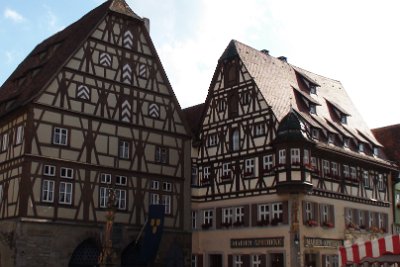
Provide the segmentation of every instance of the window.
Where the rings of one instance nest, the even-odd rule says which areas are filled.
[[[172,184],[169,182],[163,182],[163,191],[170,192],[172,191]]]
[[[254,255],[251,255],[251,267],[261,267],[261,259],[260,255],[256,255],[258,254]]]
[[[54,190],[55,182],[51,180],[43,180],[42,187],[42,201],[45,202],[53,202],[54,200]]]
[[[240,255],[233,255],[233,263],[234,267],[242,267],[243,265],[242,256]]]
[[[347,116],[342,114],[340,120],[342,124],[347,124]]]
[[[149,200],[151,205],[156,205],[160,204],[160,195],[156,193],[150,193],[149,196]]]
[[[349,147],[350,143],[350,139],[346,137],[344,137],[343,142],[343,146],[347,148]]]
[[[44,165],[43,174],[43,175],[50,176],[55,176],[56,171],[56,167],[52,165]]]
[[[198,185],[198,171],[197,167],[192,167],[192,171],[191,175],[192,181],[192,185]]]
[[[385,190],[385,184],[384,179],[382,174],[378,174],[378,190],[383,191]]]
[[[153,181],[155,180],[151,181],[150,189],[155,190],[159,190],[159,181]]]
[[[241,100],[243,101],[241,101],[243,105],[246,105],[250,104],[251,99],[251,95],[250,92],[246,92],[242,93],[242,98]]]
[[[210,167],[204,167],[203,172],[203,179],[204,181],[208,181],[209,183],[210,175]]]
[[[168,162],[168,148],[164,147],[156,147],[155,154],[155,161],[159,163],[167,164]]]
[[[162,195],[162,204],[164,205],[165,209],[164,211],[166,215],[170,215],[172,212],[172,199],[171,195]]]
[[[358,147],[359,152],[364,152],[364,144],[362,143],[360,143]]]
[[[226,64],[224,68],[225,82],[225,87],[229,87],[229,86],[233,85],[238,82],[238,69],[235,60],[232,60]]]
[[[374,147],[373,150],[373,154],[374,156],[378,156],[379,154],[379,148],[378,147]]]
[[[69,179],[73,179],[73,173],[74,175],[73,169],[64,167],[61,167],[60,172],[60,177],[63,178]]]
[[[64,128],[55,127],[53,131],[53,144],[58,145],[67,145],[68,134],[68,130]]]
[[[383,213],[378,213],[378,223],[377,221],[379,229],[383,230],[384,228],[385,230],[385,220],[384,216],[385,217]]]
[[[364,170],[363,171],[363,175],[364,187],[366,188],[370,188],[370,182],[369,175],[368,171]]]
[[[238,151],[240,147],[240,146],[239,142],[240,144],[239,130],[236,128],[232,130],[232,151]]]
[[[337,267],[339,266],[338,257],[337,255],[322,255],[322,267]]]
[[[129,142],[125,141],[120,141],[119,144],[119,157],[122,159],[128,159],[129,157],[129,150],[130,150],[129,146]]]
[[[338,174],[338,164],[335,162],[331,162],[331,172],[333,176],[337,176]]]
[[[213,210],[204,210],[203,213],[203,224],[208,226],[212,226],[213,222]]]
[[[64,204],[71,204],[72,202],[72,192],[73,188],[72,187],[72,183],[62,182],[60,182],[59,193],[59,203]]]
[[[245,223],[244,222],[244,218],[243,220],[244,214],[244,208],[242,207],[235,207],[235,212],[234,217],[235,215],[235,221],[233,222],[241,224]]]
[[[197,255],[192,254],[191,259],[191,267],[198,267],[197,263],[198,259]]]
[[[23,131],[24,129],[22,125],[21,125],[17,127],[16,134],[15,144],[18,145],[22,143],[23,137]]]
[[[310,90],[310,94],[317,94],[317,90],[315,85],[311,85],[309,86]]]
[[[273,155],[271,154],[267,155],[266,154],[263,158],[263,169],[266,170],[272,170],[273,166]]]
[[[279,149],[278,156],[279,160],[279,164],[286,164],[286,151],[285,149],[281,149],[280,151]]]
[[[209,134],[208,137],[207,142],[207,146],[210,147],[217,146],[218,142],[218,136],[215,132],[214,134]]]
[[[125,176],[121,176],[117,175],[119,176],[115,176],[115,180],[116,178],[115,183],[117,185],[127,185],[127,177]]]
[[[334,142],[335,136],[331,133],[329,133],[328,136],[328,142],[329,144],[333,144]]]
[[[290,152],[291,154],[291,164],[299,164],[300,162],[300,149],[298,148],[291,148]]]
[[[221,112],[225,111],[226,107],[226,105],[225,100],[221,99],[217,101],[218,105],[218,111]]]
[[[258,218],[257,218],[259,222],[263,222],[268,223],[270,222],[270,205],[268,204],[260,204],[256,207],[258,207]]]
[[[310,224],[311,221],[315,221],[316,220],[315,211],[315,204],[311,202],[304,202],[303,206],[304,208],[304,219],[306,223]]]
[[[330,165],[329,161],[325,160],[322,160],[323,172],[324,175],[329,175],[330,173]]]
[[[303,160],[303,164],[306,165],[310,164],[310,155],[309,150],[305,149],[304,148]]]
[[[197,229],[197,211],[193,211],[193,209],[191,213],[192,225],[192,229],[194,229],[192,230]]]
[[[309,109],[310,114],[317,114],[316,105],[311,103],[310,102]]]
[[[8,138],[8,134],[6,133],[3,134],[2,143],[2,151],[6,151],[8,147],[8,140],[9,140]]]
[[[360,228],[365,229],[365,217],[364,217],[365,215],[363,210],[358,210],[358,223]]]
[[[265,124],[263,123],[259,123],[254,125],[254,135],[255,137],[259,137],[265,135]]]
[[[255,161],[252,157],[252,159],[246,159],[245,162],[245,176],[254,176],[255,172],[254,173],[255,169]]]
[[[311,157],[311,164],[313,168],[313,169],[317,169],[317,162],[316,157]]]
[[[222,211],[222,220],[223,224],[228,225],[232,224],[233,222],[233,209],[231,208],[223,208]]]
[[[321,225],[327,227],[331,228],[334,227],[334,207],[333,205],[325,204],[320,204],[321,220]]]
[[[343,165],[343,173],[345,178],[351,177],[350,176],[350,169],[348,165]]]
[[[318,140],[319,138],[319,130],[315,128],[312,128],[312,138]]]
[[[281,203],[273,203],[272,206],[272,220],[278,221],[279,222],[283,222],[283,204]]]
[[[222,176],[226,178],[229,177],[230,177],[230,164],[228,163],[223,163],[222,168]]]
[[[106,208],[108,204],[109,192],[110,189],[109,188],[101,187],[99,189],[99,196],[100,194],[99,203],[100,208]]]
[[[329,220],[329,209],[328,205],[322,205],[322,215],[321,213],[322,221],[324,222],[328,222]]]
[[[125,210],[126,208],[126,204],[127,200],[126,195],[126,190],[119,189],[115,189],[115,205],[117,209],[121,210]]]
[[[350,175],[352,179],[356,180],[357,178],[357,172],[355,167],[350,167]]]
[[[109,174],[101,173],[100,178],[100,182],[106,184],[111,184],[111,174]]]

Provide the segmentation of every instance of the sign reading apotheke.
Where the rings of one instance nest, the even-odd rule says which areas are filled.
[[[320,247],[333,248],[337,248],[343,245],[343,240],[337,239],[326,239],[320,238],[304,237],[304,242],[305,247]]]
[[[270,238],[256,238],[236,239],[231,239],[231,248],[244,248],[265,247],[283,247],[284,245],[284,237],[274,237]]]

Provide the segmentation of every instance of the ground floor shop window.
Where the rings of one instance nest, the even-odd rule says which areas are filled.
[[[270,255],[271,263],[270,267],[284,267],[284,254],[282,253],[271,253]]]
[[[305,262],[304,260],[305,265],[303,266],[308,267],[316,267],[317,261],[317,254],[314,254],[308,253],[306,254],[305,255]]]

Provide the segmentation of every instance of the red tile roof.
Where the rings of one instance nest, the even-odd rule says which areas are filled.
[[[400,124],[395,124],[397,125],[392,125],[384,127],[373,129],[372,130],[372,131],[375,136],[384,147],[384,150],[389,159],[393,161],[397,162],[398,165],[400,165]]]

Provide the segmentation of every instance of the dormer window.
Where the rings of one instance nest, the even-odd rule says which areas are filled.
[[[347,148],[349,147],[350,143],[350,139],[346,137],[345,137],[343,141],[343,146]]]
[[[311,114],[317,114],[316,107],[316,105],[312,103],[310,103],[309,108],[310,115]]]
[[[310,87],[310,94],[315,94],[316,96],[317,92],[317,89],[315,85],[310,85],[309,89]]]
[[[318,140],[319,138],[319,130],[317,128],[313,128],[312,131],[312,138]]]
[[[341,123],[343,124],[347,124],[347,115],[342,114],[341,117]]]
[[[378,147],[374,147],[373,150],[373,154],[374,156],[378,156],[379,152],[379,148]]]
[[[328,135],[328,142],[329,144],[333,144],[334,142],[335,137],[334,134],[330,133]]]
[[[364,152],[364,144],[362,143],[361,142],[358,146],[359,153],[360,152]]]

